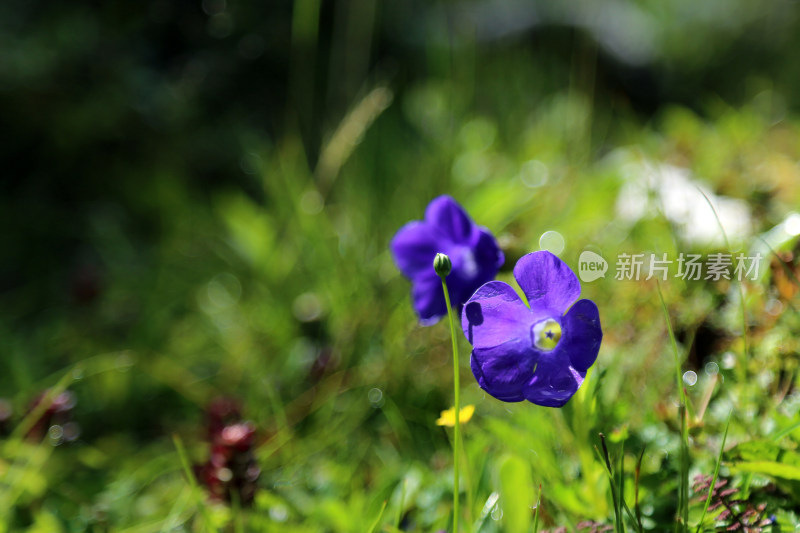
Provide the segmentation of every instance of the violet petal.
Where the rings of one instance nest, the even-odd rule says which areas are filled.
[[[479,233],[477,242],[475,246],[475,258],[476,262],[488,276],[489,279],[493,278],[499,269],[505,262],[505,258],[503,253],[500,249],[493,235],[486,228],[479,228]]]
[[[407,224],[400,229],[392,240],[390,246],[395,262],[402,273],[407,277],[412,278],[424,274],[428,274],[431,270],[434,257],[439,251],[440,246],[436,238],[437,232],[426,223],[419,221],[415,221]]]
[[[540,358],[535,372],[523,392],[526,399],[538,405],[550,407],[562,407],[575,393],[583,382],[586,373],[580,373],[570,367],[567,362],[553,354],[548,354],[554,356]]]
[[[431,267],[431,275],[422,277],[415,278],[412,288],[412,300],[414,309],[422,320],[426,321],[426,325],[433,323],[432,319],[437,319],[446,314],[447,310],[440,278],[435,274]]]
[[[446,237],[456,244],[471,244],[472,239],[476,231],[476,227],[462,207],[452,198],[448,196],[440,196],[431,201],[426,210],[425,215],[425,222],[436,228]]]
[[[471,366],[481,388],[496,398],[505,401],[521,401],[524,397],[523,393],[537,362],[538,352],[531,349],[528,343],[521,339],[514,339],[506,343],[492,348],[474,349],[471,356]]]
[[[481,286],[469,300],[462,311],[462,328],[467,339],[475,349],[492,348],[516,339],[524,339],[530,347],[529,340],[530,336],[529,331],[530,311],[510,285],[500,281],[492,281]]]
[[[432,263],[436,253],[445,253],[450,257],[453,269],[446,279],[452,306],[460,316],[463,305],[482,284],[493,279],[504,259],[503,255],[491,234],[486,230],[475,225],[463,209],[449,196],[435,198],[428,206],[424,221],[414,221],[403,226],[392,240],[390,246],[395,262],[403,274],[411,281],[413,306],[423,325],[431,325],[447,313],[440,281],[434,272]]]
[[[506,402],[519,402],[525,400],[525,398],[521,391],[521,386],[515,390],[503,391],[491,389],[487,383],[480,366],[474,356],[471,356],[470,361],[470,365],[477,382],[482,389],[497,399]]]
[[[574,304],[562,319],[563,336],[555,351],[568,355],[572,367],[580,372],[584,372],[593,365],[597,357],[602,339],[602,333],[598,309],[594,301],[583,299]]]
[[[559,315],[563,314],[580,295],[581,289],[577,276],[562,260],[550,252],[546,251],[540,251],[525,255],[517,263],[514,269],[514,276],[528,299],[531,309],[542,308]]]

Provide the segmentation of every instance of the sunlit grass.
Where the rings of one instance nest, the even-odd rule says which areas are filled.
[[[395,270],[386,246],[393,233],[437,194],[448,193],[462,201],[476,221],[497,233],[508,259],[499,279],[508,280],[516,257],[537,249],[540,234],[553,229],[566,240],[562,257],[572,266],[586,247],[599,249],[612,266],[606,278],[583,285],[584,296],[598,302],[605,336],[599,359],[578,394],[561,410],[494,401],[475,386],[464,356],[460,361],[462,403],[476,406],[463,441],[464,526],[478,532],[571,529],[588,520],[628,530],[711,529],[708,501],[696,503],[687,483],[692,473],[723,473],[769,504],[789,531],[798,519],[786,509],[798,502],[797,480],[773,466],[800,442],[796,381],[798,362],[796,295],[790,280],[778,290],[769,271],[738,293],[728,283],[613,280],[613,260],[619,252],[718,252],[715,244],[688,243],[658,212],[627,224],[617,217],[618,194],[639,162],[686,167],[718,193],[745,200],[753,209],[754,232],[741,244],[748,249],[800,203],[796,164],[800,131],[791,120],[774,125],[752,108],[723,109],[706,121],[683,109],[664,110],[654,125],[627,118],[602,135],[592,127],[611,119],[578,95],[556,94],[534,105],[518,98],[519,116],[509,118],[459,101],[459,86],[433,78],[391,98],[380,85],[352,107],[315,166],[293,133],[273,143],[250,142],[261,200],[239,191],[217,193],[207,202],[175,194],[182,218],[172,220],[165,206],[168,230],[149,267],[130,275],[127,250],[105,247],[111,270],[108,292],[95,310],[49,316],[25,337],[3,327],[10,344],[3,392],[21,414],[40,389],[69,387],[79,397],[74,416],[84,429],[81,441],[55,446],[23,439],[38,411],[18,419],[0,454],[0,522],[6,530],[72,530],[157,531],[172,528],[247,531],[434,531],[447,528],[452,511],[452,467],[447,430],[435,424],[440,413],[451,405],[451,347],[445,327],[418,327],[408,300],[409,286]],[[207,500],[190,467],[207,459],[202,410],[218,394],[242,398],[245,416],[258,426],[257,455],[262,472],[254,505],[240,509]],[[56,376],[77,361],[113,350],[127,350],[125,359],[109,356],[107,368],[61,384]],[[774,435],[767,465],[751,454],[726,456],[725,444],[751,441],[754,434]],[[608,437],[609,452],[597,458],[593,446],[600,431]],[[699,377],[698,386],[685,385],[682,371],[692,369]],[[776,265],[791,281],[797,262]],[[786,239],[776,254],[795,248],[796,235]],[[466,340],[455,336],[462,354],[468,351]],[[713,362],[720,378],[704,370]]]

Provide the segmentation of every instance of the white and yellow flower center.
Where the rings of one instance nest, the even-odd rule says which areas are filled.
[[[533,345],[540,350],[547,351],[553,350],[557,346],[562,334],[561,326],[555,319],[546,319],[535,324],[531,330],[531,336]]]

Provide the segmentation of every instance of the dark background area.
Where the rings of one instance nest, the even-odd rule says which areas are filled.
[[[663,106],[676,102],[701,112],[711,94],[735,105],[751,95],[750,83],[768,83],[784,97],[785,110],[797,110],[800,69],[793,52],[798,47],[798,3],[789,0],[766,2],[755,14],[744,4],[708,3],[694,10],[688,2],[660,8],[656,3],[610,2],[604,10],[619,21],[591,20],[595,9],[591,3],[567,2],[558,7],[536,2],[318,2],[171,2],[159,0],[137,4],[126,2],[4,2],[0,14],[0,120],[2,124],[0,207],[4,259],[0,265],[0,293],[5,298],[23,286],[39,286],[26,292],[27,311],[9,311],[17,319],[59,299],[68,277],[89,277],[94,254],[86,237],[92,219],[105,216],[121,217],[127,234],[146,243],[158,239],[165,211],[160,182],[171,179],[201,199],[209,190],[231,187],[246,190],[261,203],[268,200],[244,168],[243,145],[248,137],[275,143],[287,130],[300,132],[310,163],[316,162],[321,142],[371,80],[384,79],[400,94],[408,85],[433,74],[447,73],[453,54],[472,46],[475,75],[497,76],[491,64],[522,55],[548,75],[531,93],[532,100],[569,81],[571,60],[581,46],[596,55],[595,98],[621,101],[646,119]],[[665,19],[653,48],[640,56],[611,42],[625,41],[625,17],[646,17],[653,26]]]

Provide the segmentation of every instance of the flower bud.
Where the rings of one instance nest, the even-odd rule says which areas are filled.
[[[439,276],[444,278],[450,273],[452,268],[452,264],[450,258],[445,254],[441,253],[437,253],[433,262],[433,266],[435,271]]]

